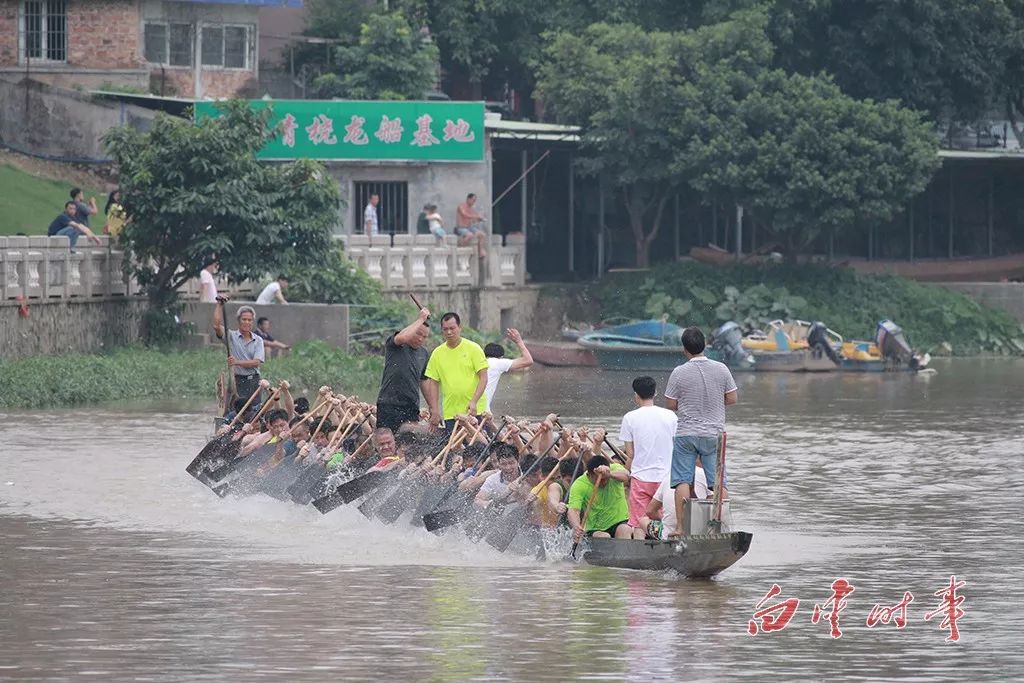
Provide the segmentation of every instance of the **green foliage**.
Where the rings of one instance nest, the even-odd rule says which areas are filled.
[[[215,379],[226,368],[223,351],[211,349],[179,352],[168,352],[130,347],[106,354],[70,354],[58,356],[40,356],[15,360],[0,359],[0,408],[36,409],[120,401],[183,399],[215,401]],[[263,375],[272,381],[288,379],[295,392],[304,390],[313,394],[324,383],[346,393],[358,392],[372,400],[382,369],[382,360],[378,357],[357,356],[346,354],[321,342],[305,342],[295,346],[289,356],[269,360],[263,367]]]
[[[853,97],[879,100],[898,99],[907,107],[930,114],[934,119],[973,120],[987,112],[997,99],[1004,82],[1003,69],[1009,49],[1018,38],[1021,16],[1013,0],[915,0],[911,2],[891,2],[887,0],[861,0],[852,3],[839,0],[777,0],[772,3],[771,34],[778,47],[778,63],[786,69],[807,74],[831,73],[842,90]]]
[[[334,304],[338,303],[367,305],[380,303],[381,299],[381,291],[378,283],[346,257],[341,242],[335,242],[327,250],[321,263],[314,267],[296,271],[289,281],[288,299],[295,302]]]
[[[636,316],[636,300],[648,300],[654,295],[695,303],[684,319],[672,319],[678,324],[697,325],[709,331],[729,319],[753,329],[772,319],[798,318],[821,321],[848,339],[872,339],[877,322],[888,317],[901,326],[914,347],[934,352],[947,342],[957,355],[991,354],[1000,355],[1024,355],[1024,328],[1006,314],[983,306],[963,295],[947,288],[888,276],[862,276],[848,269],[820,266],[798,266],[787,264],[714,266],[692,262],[658,267],[646,274],[632,273],[611,274],[595,288],[594,294],[601,303],[601,317]]]
[[[127,267],[144,288],[154,309],[173,305],[178,289],[216,259],[234,280],[260,277],[267,271],[286,273],[321,262],[330,245],[330,230],[337,218],[338,187],[320,164],[307,160],[278,164],[258,163],[254,154],[278,133],[268,126],[270,109],[255,111],[243,102],[225,103],[223,117],[203,120],[200,125],[169,116],[159,116],[150,131],[142,133],[126,125],[109,131],[103,142],[118,166],[120,186],[129,220],[122,235]]]
[[[426,37],[413,29],[405,17],[399,13],[370,15],[362,26],[358,43],[354,45],[344,45],[336,49],[336,72],[322,76],[314,82],[319,98],[333,98],[388,100],[422,99],[434,84],[438,57],[437,47]]]
[[[562,121],[578,124],[583,128],[581,171],[601,176],[622,194],[637,249],[637,266],[647,266],[650,246],[657,235],[668,198],[690,178],[685,170],[691,147],[722,122],[711,118],[707,103],[717,103],[739,83],[747,81],[767,65],[772,52],[763,28],[766,18],[757,14],[742,14],[723,24],[677,33],[648,31],[631,24],[594,24],[581,33],[553,33],[538,67],[538,91]]]

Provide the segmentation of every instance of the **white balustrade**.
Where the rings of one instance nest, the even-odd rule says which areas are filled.
[[[454,239],[438,240],[432,235],[405,236],[393,247],[381,236],[370,239],[346,240],[346,254],[386,290],[393,291],[421,288],[471,288],[485,286],[517,286],[525,283],[525,244],[508,238],[503,246],[498,237],[492,237],[487,261],[482,263],[476,254],[476,246],[458,247]],[[0,301],[10,301],[22,296],[27,300],[84,298],[138,295],[142,293],[136,281],[123,272],[124,253],[102,236],[100,245],[90,244],[84,239],[78,241],[75,253],[71,253],[67,237],[9,236],[0,238]],[[217,275],[218,291],[237,300],[252,300],[267,281],[229,282],[224,275]],[[197,277],[185,284],[180,292],[183,299],[197,299],[201,293]]]

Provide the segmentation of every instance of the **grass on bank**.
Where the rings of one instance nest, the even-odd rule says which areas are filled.
[[[715,312],[727,298],[726,287],[734,287],[742,293],[762,284],[781,300],[803,299],[802,304],[790,310],[793,318],[822,322],[848,339],[872,339],[878,320],[889,318],[902,327],[911,346],[936,354],[969,355],[1024,355],[1024,327],[1006,313],[980,305],[965,295],[938,285],[921,283],[893,276],[861,275],[850,269],[825,266],[779,264],[715,266],[693,262],[661,265],[643,273],[612,273],[593,292],[600,304],[603,317],[619,316],[642,317],[661,307],[671,308],[675,301],[689,302],[690,310],[674,323],[698,325],[709,331],[726,321]],[[769,309],[763,309],[763,317],[786,317]]]
[[[216,397],[215,385],[218,374],[226,368],[224,351],[212,349],[181,351],[165,351],[141,348],[126,348],[103,354],[72,354],[57,356],[41,356],[15,360],[0,359],[0,408],[34,409],[130,400],[189,398],[213,401]],[[263,376],[273,382],[287,378],[295,396],[306,389],[311,396],[325,383],[341,393],[364,392],[379,383],[382,367],[381,357],[350,355],[320,342],[306,342],[296,346],[289,356],[270,359],[263,367]]]
[[[64,210],[64,203],[70,199],[70,193],[73,183],[64,180],[37,176],[7,164],[0,164],[0,186],[3,190],[0,194],[0,237],[20,234],[31,235],[45,235],[50,222]],[[87,202],[90,197],[95,196],[100,213],[90,218],[91,225],[98,233],[103,224],[102,212],[105,205],[107,194],[99,188],[87,186],[83,188]]]

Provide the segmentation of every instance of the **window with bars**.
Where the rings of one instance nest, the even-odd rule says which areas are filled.
[[[251,32],[249,26],[219,25],[204,25],[201,30],[201,65],[237,69],[248,69],[250,64],[251,42]]]
[[[407,182],[357,181],[354,186],[354,234],[365,234],[365,211],[372,195],[377,194],[380,200],[376,208],[379,234],[408,234],[408,186]]]
[[[146,22],[144,29],[144,52],[146,61],[150,63],[189,67],[193,65],[193,43],[192,24]]]
[[[21,37],[20,54],[21,60],[42,60],[54,62],[67,62],[67,0],[21,0],[20,29]]]

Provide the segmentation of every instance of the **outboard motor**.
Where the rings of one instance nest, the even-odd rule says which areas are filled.
[[[875,343],[884,358],[900,364],[906,364],[912,367],[915,356],[900,327],[890,320],[886,319],[879,322],[876,330]]]
[[[820,349],[835,365],[840,365],[841,361],[835,350],[828,341],[827,328],[821,321],[814,321],[808,330],[807,339],[808,344],[811,349]]]
[[[743,332],[736,322],[728,321],[713,332],[712,348],[718,352],[725,363],[735,365],[753,365],[755,358],[742,346]]]

